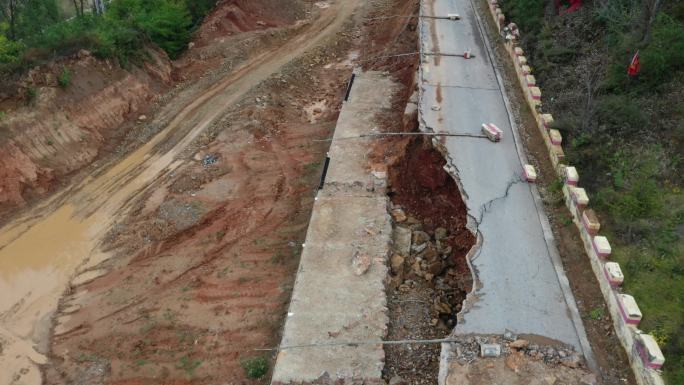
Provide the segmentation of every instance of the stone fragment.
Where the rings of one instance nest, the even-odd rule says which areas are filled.
[[[413,231],[413,235],[412,242],[415,244],[420,244],[428,242],[430,239],[430,237],[426,232],[417,230],[419,231]]]
[[[352,259],[352,268],[354,272],[357,276],[363,275],[370,267],[371,263],[371,259],[370,255],[357,252],[356,251]]]
[[[591,373],[588,373],[581,376],[580,381],[580,385],[597,385],[598,382],[595,374]]]
[[[517,336],[513,331],[506,329],[503,336],[504,340],[511,341],[515,341],[517,338]]]
[[[428,244],[426,243],[419,244],[415,244],[415,242],[411,247],[412,251],[413,251],[416,253],[420,253],[426,249]]]
[[[405,261],[404,257],[398,254],[393,254],[390,260],[391,269],[395,274],[401,272],[403,269],[403,265]]]
[[[510,344],[510,347],[516,349],[522,349],[527,347],[528,345],[529,347],[529,341],[528,341],[524,339],[517,339]]]
[[[519,371],[520,367],[523,363],[524,359],[523,353],[521,352],[514,352],[512,353],[506,357],[505,363],[506,367],[512,370],[517,373]]]
[[[501,345],[497,344],[480,344],[480,355],[483,357],[499,357],[501,354]]]
[[[407,220],[407,217],[403,209],[399,208],[396,208],[391,211],[391,214],[393,218],[396,222],[403,222]]]
[[[435,239],[437,240],[441,240],[447,237],[448,234],[447,229],[440,227],[439,227],[435,229]]]
[[[578,368],[580,365],[581,361],[578,355],[571,355],[571,356],[561,359],[561,364],[567,367],[572,368]]]

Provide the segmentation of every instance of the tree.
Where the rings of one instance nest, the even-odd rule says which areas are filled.
[[[8,23],[9,29],[9,37],[12,41],[17,39],[16,32],[16,26],[18,14],[24,4],[24,0],[0,0],[0,15],[4,21]]]
[[[92,0],[93,4],[93,12],[96,14],[102,14],[105,12],[106,8],[106,4],[104,0]]]
[[[643,0],[643,17],[642,32],[641,45],[644,46],[650,42],[652,33],[652,29],[659,11],[662,5],[662,0]]]
[[[72,0],[73,2],[76,13],[76,15],[80,17],[84,15],[84,12],[86,0]]]
[[[59,11],[55,0],[24,0],[23,6],[19,10],[16,16],[16,39],[28,39],[37,35],[47,27],[60,21]]]

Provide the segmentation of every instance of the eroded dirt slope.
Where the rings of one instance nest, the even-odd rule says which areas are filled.
[[[99,155],[102,148],[113,143],[123,135],[123,130],[132,126],[125,123],[147,108],[159,93],[171,84],[171,63],[163,52],[149,49],[150,61],[144,65],[126,70],[111,61],[97,59],[86,51],[31,70],[15,83],[3,84],[4,91],[0,96],[0,109],[5,114],[0,123],[0,214],[6,213],[11,209],[22,206],[33,197],[41,196],[55,188],[65,176],[89,164]],[[71,74],[69,84],[60,86],[58,78],[65,69]]]
[[[205,95],[193,102],[191,109],[171,118],[163,140],[154,139],[157,149],[170,149],[163,156],[120,168],[127,174],[117,176],[94,192],[140,184],[151,170],[162,170],[159,178],[149,179],[143,193],[121,201],[127,208],[102,239],[101,245],[114,257],[81,271],[62,300],[53,327],[48,364],[43,368],[47,383],[95,383],[128,384],[247,382],[240,360],[259,355],[253,348],[276,345],[294,274],[327,143],[319,140],[330,136],[351,70],[349,56],[353,33],[352,14],[357,1],[310,5],[312,18],[296,24],[285,42],[276,30],[255,31],[260,38],[273,36],[272,48],[256,55],[226,78],[220,68],[200,80],[212,86]],[[98,216],[97,201],[107,208],[116,198],[98,198],[84,207]],[[194,47],[189,54],[199,55]]]
[[[323,147],[311,142],[314,137],[326,137],[335,117],[350,71],[347,48],[353,33],[336,34],[351,20],[358,1],[312,2],[292,1],[292,9],[307,9],[304,17],[282,27],[259,28],[227,38],[211,52],[217,66],[203,64],[202,51],[193,47],[177,64],[174,76],[188,81],[157,98],[160,105],[140,124],[140,135],[126,141],[113,156],[101,158],[102,166],[83,171],[61,195],[7,225],[0,235],[0,288],[11,288],[11,295],[1,298],[0,324],[2,382],[38,383],[33,364],[49,361],[42,369],[47,383],[134,383],[183,382],[207,383],[223,377],[242,382],[244,375],[239,363],[242,354],[267,341],[275,345],[274,335],[296,264],[298,237],[305,229]],[[200,337],[212,334],[214,339],[199,351]],[[55,318],[51,316],[65,287],[66,295]],[[166,353],[165,345],[178,354]],[[48,345],[48,330],[54,338]]]

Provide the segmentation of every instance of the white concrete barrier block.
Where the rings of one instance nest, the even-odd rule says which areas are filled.
[[[595,213],[592,209],[588,209],[583,211],[582,216],[582,222],[583,226],[588,233],[593,236],[599,232],[600,228],[600,223]]]
[[[579,208],[583,208],[588,205],[589,199],[584,188],[577,187],[573,186],[569,186],[571,195],[573,201]]]
[[[520,66],[522,74],[525,76],[531,74],[531,70],[529,66],[527,65],[522,65]]]
[[[635,326],[639,324],[642,318],[642,314],[635,300],[631,295],[618,293],[616,295],[618,304],[621,314],[623,321],[629,325]]]
[[[517,56],[516,58],[518,65],[523,66],[523,65],[527,65],[527,60],[525,56]]]
[[[515,47],[514,52],[515,55],[518,56],[522,56],[524,55],[524,51],[519,47]]]
[[[564,172],[564,176],[565,182],[569,185],[575,186],[578,184],[579,180],[579,176],[577,171],[575,167],[571,166],[569,166],[565,168]],[[550,130],[553,131],[555,130]]]
[[[553,161],[554,159],[556,163],[562,162],[564,160],[565,156],[564,152],[561,146],[559,145],[552,144],[551,147],[550,152]]]
[[[530,97],[534,100],[541,100],[541,91],[539,87],[533,86],[531,87],[529,87],[529,91]]]
[[[525,178],[528,182],[532,183],[536,182],[537,178],[537,173],[533,165],[526,164],[525,166],[524,164],[524,176]]]
[[[610,285],[615,288],[621,285],[624,281],[624,276],[621,270],[620,265],[616,262],[606,262],[604,265],[604,274]]]
[[[594,250],[598,256],[602,258],[606,258],[610,255],[612,250],[610,244],[608,240],[605,236],[594,236],[592,243]]]
[[[493,123],[490,123],[486,124],[482,124],[482,131],[484,135],[488,137],[491,141],[497,142],[501,140],[503,135],[503,131],[495,125]]]
[[[640,333],[636,335],[635,342],[635,350],[640,357],[645,367],[652,369],[661,369],[665,361],[664,355],[659,347],[657,342],[654,337],[648,334],[642,334]]]
[[[549,136],[552,144],[557,145],[561,145],[562,143],[562,136],[560,132],[558,130],[554,129],[550,129],[549,132]]]
[[[541,117],[542,123],[544,127],[548,130],[551,129],[552,126],[554,122],[553,116],[550,114],[542,114]]]

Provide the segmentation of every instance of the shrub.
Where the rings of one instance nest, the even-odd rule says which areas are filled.
[[[44,28],[60,21],[59,11],[55,0],[25,0],[17,15],[16,26],[16,33],[18,38],[23,39],[40,34]]]
[[[17,63],[22,50],[22,44],[9,40],[4,34],[0,34],[0,65],[11,65]]]
[[[217,1],[213,0],[112,0],[104,15],[87,14],[67,20],[59,21],[55,19],[55,8],[48,6],[53,0],[26,0],[37,5],[24,15],[26,26],[22,30],[22,43],[13,42],[6,38],[0,23],[0,71],[7,72],[30,66],[58,55],[75,53],[80,49],[88,49],[100,57],[117,59],[124,67],[131,61],[137,61],[144,58],[144,47],[147,42],[152,42],[164,50],[174,59],[185,49],[190,38],[194,22],[199,21]]]
[[[253,358],[245,359],[241,361],[241,365],[245,371],[246,376],[251,379],[257,379],[261,378],[267,374],[268,370],[268,360],[264,357],[255,357]]]
[[[30,102],[34,101],[36,99],[37,95],[37,90],[35,87],[31,86],[30,85],[27,89],[27,101]]]
[[[607,126],[608,130],[612,132],[618,132],[623,135],[628,132],[635,132],[642,129],[648,122],[639,106],[630,95],[620,94],[609,94],[598,100],[596,110],[598,124]]]
[[[544,0],[512,0],[504,2],[503,7],[503,11],[506,15],[508,20],[514,20],[521,29],[524,34],[530,36],[534,35],[540,31],[543,25],[544,6],[545,4]]]
[[[69,86],[71,82],[71,79],[72,75],[68,67],[64,67],[62,71],[58,77],[58,83],[61,88],[65,88]]]
[[[156,44],[163,49],[173,58],[177,57],[185,48],[190,38],[190,31],[192,24],[191,16],[184,4],[179,2],[167,1],[158,1],[159,4],[140,15],[140,26],[147,36]]]
[[[193,24],[197,25],[203,18],[214,6],[218,0],[183,0],[192,18]]]
[[[661,12],[658,16],[652,30],[652,39],[650,43],[641,53],[642,71],[641,78],[647,83],[654,86],[662,82],[669,80],[675,72],[680,71],[684,68],[684,24],[675,20],[666,14]]]

